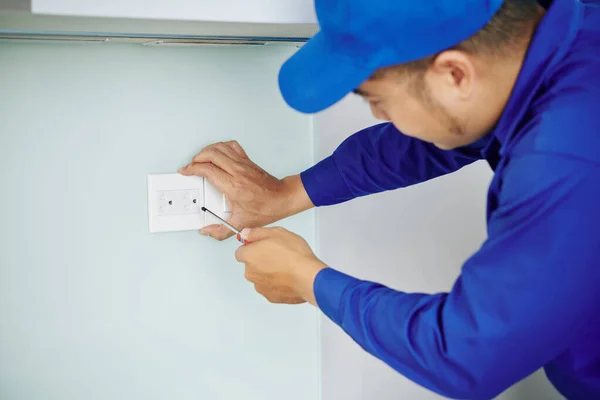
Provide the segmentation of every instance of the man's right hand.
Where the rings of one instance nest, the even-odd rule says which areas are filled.
[[[232,207],[232,214],[228,222],[240,230],[246,228],[261,227],[313,207],[312,203],[305,190],[299,175],[291,176],[282,180],[275,178],[250,160],[243,148],[235,141],[219,143],[208,146],[199,152],[188,165],[179,171],[183,175],[189,176],[194,175],[206,178],[221,191],[225,194]],[[201,233],[208,235],[218,240],[224,240],[234,234],[222,225],[211,225],[202,229]]]

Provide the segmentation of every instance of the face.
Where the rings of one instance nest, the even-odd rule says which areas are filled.
[[[486,135],[497,122],[507,102],[519,69],[513,76],[500,67],[494,67],[460,51],[447,51],[438,55],[431,66],[420,76],[412,72],[401,73],[393,69],[381,71],[373,78],[361,85],[357,90],[369,103],[374,116],[379,119],[392,122],[398,130],[405,134],[434,144],[441,149],[452,149],[472,143]]]

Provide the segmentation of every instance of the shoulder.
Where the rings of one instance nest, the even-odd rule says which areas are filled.
[[[600,29],[593,35],[588,35],[577,40],[569,53],[552,70],[528,111],[528,117],[521,128],[524,132],[519,135],[520,139],[511,152],[519,155],[531,153],[539,153],[554,154],[583,159],[600,165],[600,50]]]
[[[584,10],[579,31],[568,51],[545,74],[544,82],[529,107],[525,123],[521,124],[518,142],[512,147],[512,152],[523,154],[531,152],[557,154],[585,159],[591,162],[600,163],[600,9],[600,0],[582,2]]]

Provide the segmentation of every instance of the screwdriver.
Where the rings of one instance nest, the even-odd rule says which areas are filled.
[[[250,242],[245,241],[242,237],[240,231],[227,222],[205,207],[202,207],[201,210],[205,212],[209,213],[220,221],[224,225],[229,229],[236,234],[236,238],[240,243],[245,244],[249,244]]]

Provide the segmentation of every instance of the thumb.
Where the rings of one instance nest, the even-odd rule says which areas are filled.
[[[273,236],[275,228],[246,228],[241,231],[241,235],[244,240],[252,243],[258,241],[262,240],[267,239]]]

